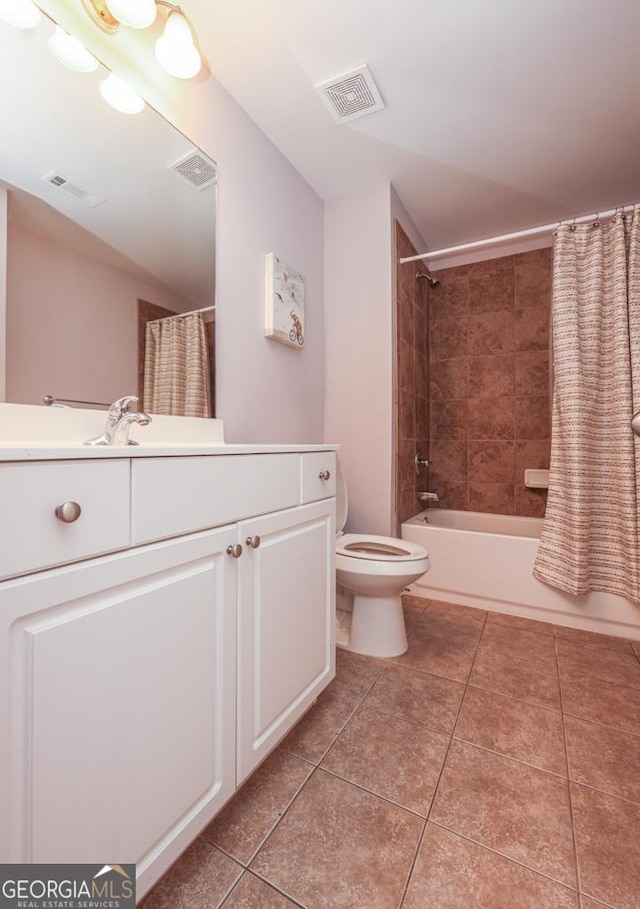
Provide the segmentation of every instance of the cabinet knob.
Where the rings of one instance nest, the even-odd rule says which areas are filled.
[[[235,544],[233,545],[229,545],[226,550],[227,554],[231,556],[237,560],[242,554],[243,548],[241,544]]]
[[[329,470],[324,470],[319,473],[319,478],[322,480],[326,481],[330,480],[331,474]]]
[[[57,519],[64,523],[72,523],[78,520],[82,511],[81,507],[76,501],[68,501],[58,505],[55,509],[55,515]]]
[[[247,546],[253,549],[258,549],[261,543],[261,539],[260,536],[256,535],[252,537],[248,536],[245,541]]]

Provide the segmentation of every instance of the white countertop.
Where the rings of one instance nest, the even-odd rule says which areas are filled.
[[[139,445],[121,446],[85,446],[82,441],[100,435],[104,428],[106,411],[0,403],[0,461],[30,461],[147,457],[182,457],[335,451],[339,445],[323,444],[225,443],[223,422],[219,419],[207,419],[153,415],[149,426],[131,425],[130,436]]]
[[[33,444],[26,443],[0,444],[0,461],[23,461],[62,460],[145,457],[177,457],[243,455],[273,453],[292,453],[326,451],[335,451],[339,445],[307,444],[210,444],[153,444],[134,446],[112,446],[88,447],[81,445],[59,444],[61,445]]]

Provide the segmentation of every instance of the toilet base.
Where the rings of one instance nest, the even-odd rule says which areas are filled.
[[[388,658],[398,656],[406,652],[408,645],[400,594],[382,597],[362,596],[354,593],[351,624],[348,642],[344,642],[345,638],[344,631],[338,638],[338,646],[353,652],[376,657]]]

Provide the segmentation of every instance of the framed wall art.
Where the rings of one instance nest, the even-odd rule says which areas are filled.
[[[284,262],[272,253],[265,256],[265,337],[301,350],[305,343],[305,282],[302,274]]]

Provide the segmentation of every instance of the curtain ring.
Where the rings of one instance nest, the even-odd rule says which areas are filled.
[[[575,232],[576,230],[576,218],[574,217],[570,225],[569,229],[571,232]]]
[[[599,213],[596,213],[595,221],[593,222],[592,227],[595,228],[599,228],[601,225],[599,218]]]

